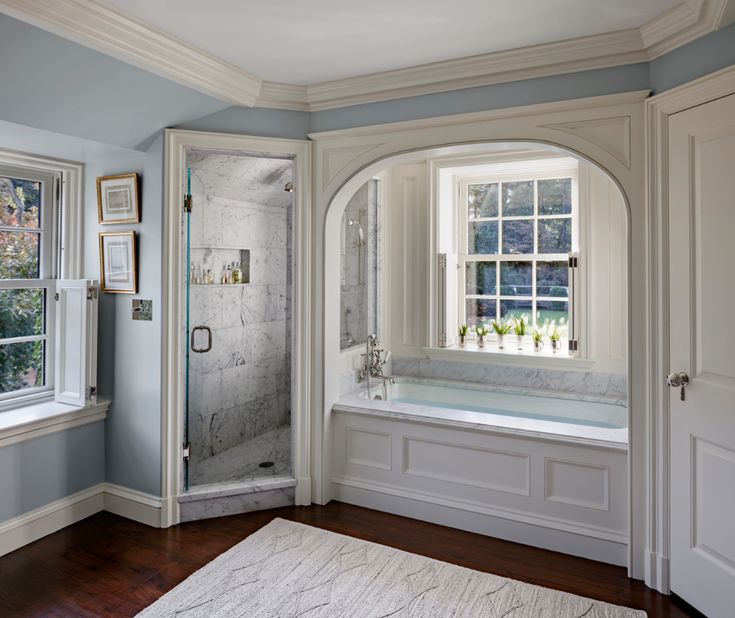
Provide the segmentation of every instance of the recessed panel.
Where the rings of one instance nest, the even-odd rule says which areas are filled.
[[[731,269],[735,261],[735,219],[733,215],[732,172],[735,168],[735,125],[728,129],[721,128],[711,134],[698,137],[695,141],[693,226],[696,250],[695,290],[697,305],[695,312],[697,345],[697,374],[707,373],[735,379],[735,356],[732,349],[732,337],[722,336],[729,327],[735,307],[735,287],[731,283]]]
[[[388,434],[366,431],[348,427],[346,433],[347,446],[346,453],[347,463],[386,470],[391,470],[391,436]]]
[[[695,437],[693,444],[694,454],[693,494],[692,535],[694,548],[704,553],[724,567],[735,573],[735,452]]]
[[[578,462],[565,461],[552,459],[545,459],[545,500],[600,510],[609,510],[609,468],[605,466],[599,466]]]
[[[504,452],[436,441],[430,441],[414,438],[404,438],[404,470],[406,474],[521,495],[530,495],[529,457],[525,454]]]

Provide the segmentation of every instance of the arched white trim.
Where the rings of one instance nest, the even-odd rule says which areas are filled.
[[[425,150],[441,148],[443,154],[457,154],[487,142],[529,142],[553,145],[577,154],[602,168],[617,184],[626,198],[629,210],[629,264],[648,263],[646,231],[647,214],[643,191],[644,157],[644,101],[647,91],[609,96],[361,128],[311,135],[314,142],[314,258],[313,351],[312,452],[313,500],[324,504],[331,498],[329,438],[332,406],[338,397],[337,381],[325,377],[338,375],[339,334],[326,326],[339,321],[339,299],[327,296],[336,289],[331,283],[339,279],[339,261],[326,244],[328,237],[336,238],[340,217],[350,195],[369,178],[386,167],[426,156]],[[629,564],[631,576],[642,579],[646,529],[645,500],[647,380],[648,352],[645,339],[650,317],[646,300],[647,279],[645,269],[631,269],[629,280],[629,332],[630,470],[631,488]]]

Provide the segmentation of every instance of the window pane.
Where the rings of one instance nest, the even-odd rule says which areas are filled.
[[[495,295],[496,291],[496,262],[466,262],[466,294],[471,295]]]
[[[4,177],[0,176],[0,225],[16,227],[39,228],[41,199],[41,182]]]
[[[489,324],[492,320],[496,318],[496,301],[483,299],[466,299],[466,323],[471,327],[484,324]]]
[[[567,262],[537,262],[537,296],[569,297],[568,280],[569,270]]]
[[[526,317],[530,327],[532,324],[532,301],[528,300],[501,300],[500,305],[501,319],[505,320],[513,318],[521,318],[524,314]]]
[[[470,222],[469,227],[468,250],[470,254],[498,254],[498,222]]]
[[[554,322],[558,325],[564,324],[568,324],[569,316],[569,305],[567,301],[537,301],[537,310],[538,314],[537,319],[538,324],[543,325],[547,322]]]
[[[538,240],[538,253],[567,253],[571,251],[572,245],[571,237],[572,235],[572,222],[571,218],[566,218],[562,219],[555,219],[539,220]]]
[[[524,296],[531,296],[533,292],[532,287],[532,262],[501,262],[501,295]]]
[[[6,393],[36,386],[42,386],[44,382],[43,370],[44,346],[44,341],[29,342],[0,345],[0,393]]]
[[[534,225],[532,220],[521,220],[517,221],[503,221],[503,254],[532,254],[534,250],[533,233],[534,235]]]
[[[28,279],[39,278],[39,255],[40,233],[28,232],[1,231],[0,236],[0,279]]]
[[[539,215],[550,215],[571,214],[572,207],[571,198],[571,179],[555,179],[551,180],[538,180],[538,189]]]
[[[468,186],[468,216],[470,219],[482,217],[498,217],[498,183],[492,184],[472,184]]]
[[[44,333],[44,303],[45,289],[14,289],[12,290],[0,290],[0,339],[7,338],[40,335]]]
[[[533,181],[524,181],[520,182],[513,182],[503,183],[503,217],[516,216],[529,216],[534,214],[534,196]]]

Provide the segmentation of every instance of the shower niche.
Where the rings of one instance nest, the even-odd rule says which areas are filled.
[[[350,200],[344,212],[341,223],[340,340],[340,350],[364,345],[369,334],[378,332],[378,309],[381,301],[380,297],[381,249],[380,245],[381,189],[381,179],[371,179],[359,188]]]
[[[187,315],[184,337],[186,342],[184,444],[189,444],[189,457],[185,464],[181,504],[182,520],[212,515],[194,510],[188,498],[208,491],[217,493],[223,487],[271,487],[268,497],[229,497],[229,504],[216,506],[217,514],[249,510],[247,502],[251,498],[263,508],[293,503],[291,432],[292,281],[293,193],[293,159],[212,151],[188,150],[186,155],[193,208],[185,217],[187,279],[184,286]]]

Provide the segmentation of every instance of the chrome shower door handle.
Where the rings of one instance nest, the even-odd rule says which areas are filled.
[[[212,333],[210,328],[206,326],[197,326],[192,329],[191,334],[191,338],[190,342],[191,350],[196,353],[204,353],[209,352],[212,348]],[[202,348],[197,348],[195,345],[195,336],[196,332],[201,330],[207,332],[208,339],[207,346]]]

